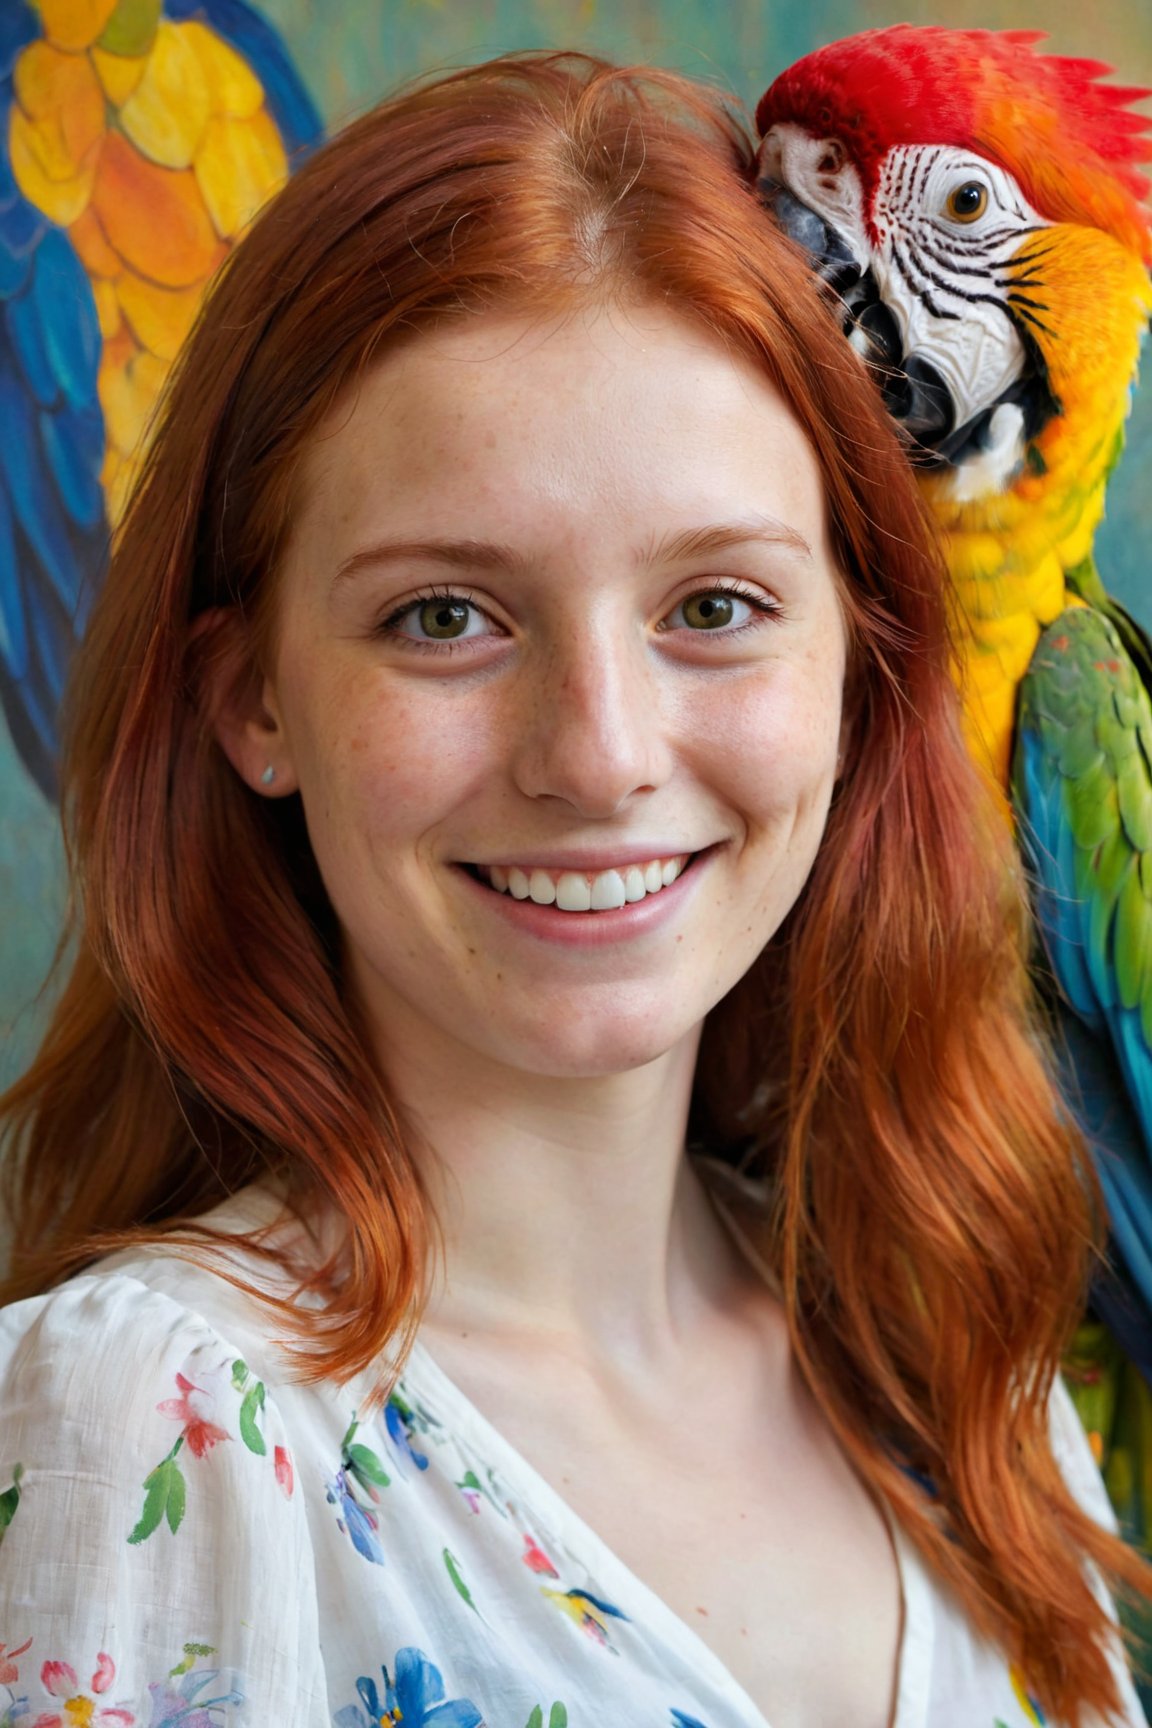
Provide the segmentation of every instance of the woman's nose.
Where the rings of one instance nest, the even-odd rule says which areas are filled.
[[[618,813],[633,795],[657,790],[670,776],[673,758],[666,717],[649,648],[644,640],[606,631],[580,630],[550,652],[523,689],[516,725],[513,772],[518,788],[530,797],[560,799],[585,818],[604,818]]]

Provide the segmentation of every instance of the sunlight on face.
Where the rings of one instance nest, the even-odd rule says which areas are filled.
[[[282,784],[299,786],[316,857],[344,935],[348,970],[382,1052],[417,1035],[535,1075],[619,1073],[694,1039],[704,1015],[742,976],[795,901],[820,844],[836,770],[846,647],[817,463],[789,410],[761,375],[701,329],[660,309],[615,307],[552,323],[488,313],[419,337],[371,371],[308,452],[298,518],[283,566],[275,659],[264,695],[285,739]]]

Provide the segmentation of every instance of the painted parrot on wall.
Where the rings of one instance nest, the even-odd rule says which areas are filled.
[[[18,755],[47,797],[55,796],[59,705],[68,665],[142,453],[147,425],[170,366],[194,319],[209,279],[262,203],[284,183],[290,162],[320,137],[320,120],[273,27],[240,0],[39,0],[0,3],[0,702]]]
[[[1130,106],[1148,92],[1100,83],[1110,67],[1039,53],[1040,34],[893,26],[822,47],[779,76],[758,105],[760,194],[786,230],[808,250],[842,308],[847,339],[873,371],[941,528],[960,613],[960,671],[969,743],[1010,807],[1031,878],[1066,1094],[1093,1147],[1109,1211],[1113,1270],[1100,1278],[1092,1301],[1107,1326],[1084,1329],[1069,1365],[1073,1387],[1120,1512],[1135,1535],[1147,1531],[1152,1510],[1152,1404],[1138,1376],[1118,1369],[1116,1341],[1152,1385],[1152,657],[1147,637],[1106,593],[1092,555],[1109,475],[1120,455],[1140,343],[1151,309],[1152,231],[1140,163],[1152,156],[1148,121]]]

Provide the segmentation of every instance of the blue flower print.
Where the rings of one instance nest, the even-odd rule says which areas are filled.
[[[395,1392],[383,1411],[384,1421],[388,1435],[401,1459],[409,1461],[419,1470],[428,1470],[429,1460],[426,1454],[415,1450],[412,1443],[413,1411]]]
[[[243,1693],[223,1683],[220,1671],[194,1668],[182,1673],[177,1667],[165,1681],[148,1685],[152,1709],[147,1728],[219,1728],[230,1716],[229,1706],[241,1706],[245,1701]]]
[[[384,1565],[384,1553],[379,1537],[379,1519],[376,1513],[361,1506],[355,1497],[345,1469],[341,1467],[326,1485],[326,1497],[329,1503],[338,1507],[338,1527],[348,1535],[357,1551],[366,1559],[376,1564]]]
[[[334,1728],[393,1728],[402,1723],[404,1728],[483,1728],[483,1716],[472,1703],[463,1699],[445,1700],[442,1674],[419,1649],[406,1647],[398,1651],[395,1660],[395,1680],[391,1679],[386,1667],[382,1668],[384,1686],[383,1697],[373,1679],[363,1676],[356,1682],[360,1703],[346,1706],[334,1713]]]
[[[679,1710],[671,1709],[671,1716],[673,1728],[707,1728],[704,1724],[697,1718]]]

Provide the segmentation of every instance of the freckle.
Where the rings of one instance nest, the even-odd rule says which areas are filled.
[[[695,1612],[701,1616],[708,1617],[708,1611],[705,1607],[697,1606]]]
[[[683,941],[683,935],[679,933],[676,937],[676,942],[679,943]]]
[[[748,1629],[745,1627],[741,1627],[740,1632],[742,1636],[748,1636]]]
[[[477,950],[469,945],[467,952],[471,957],[475,957]]]

